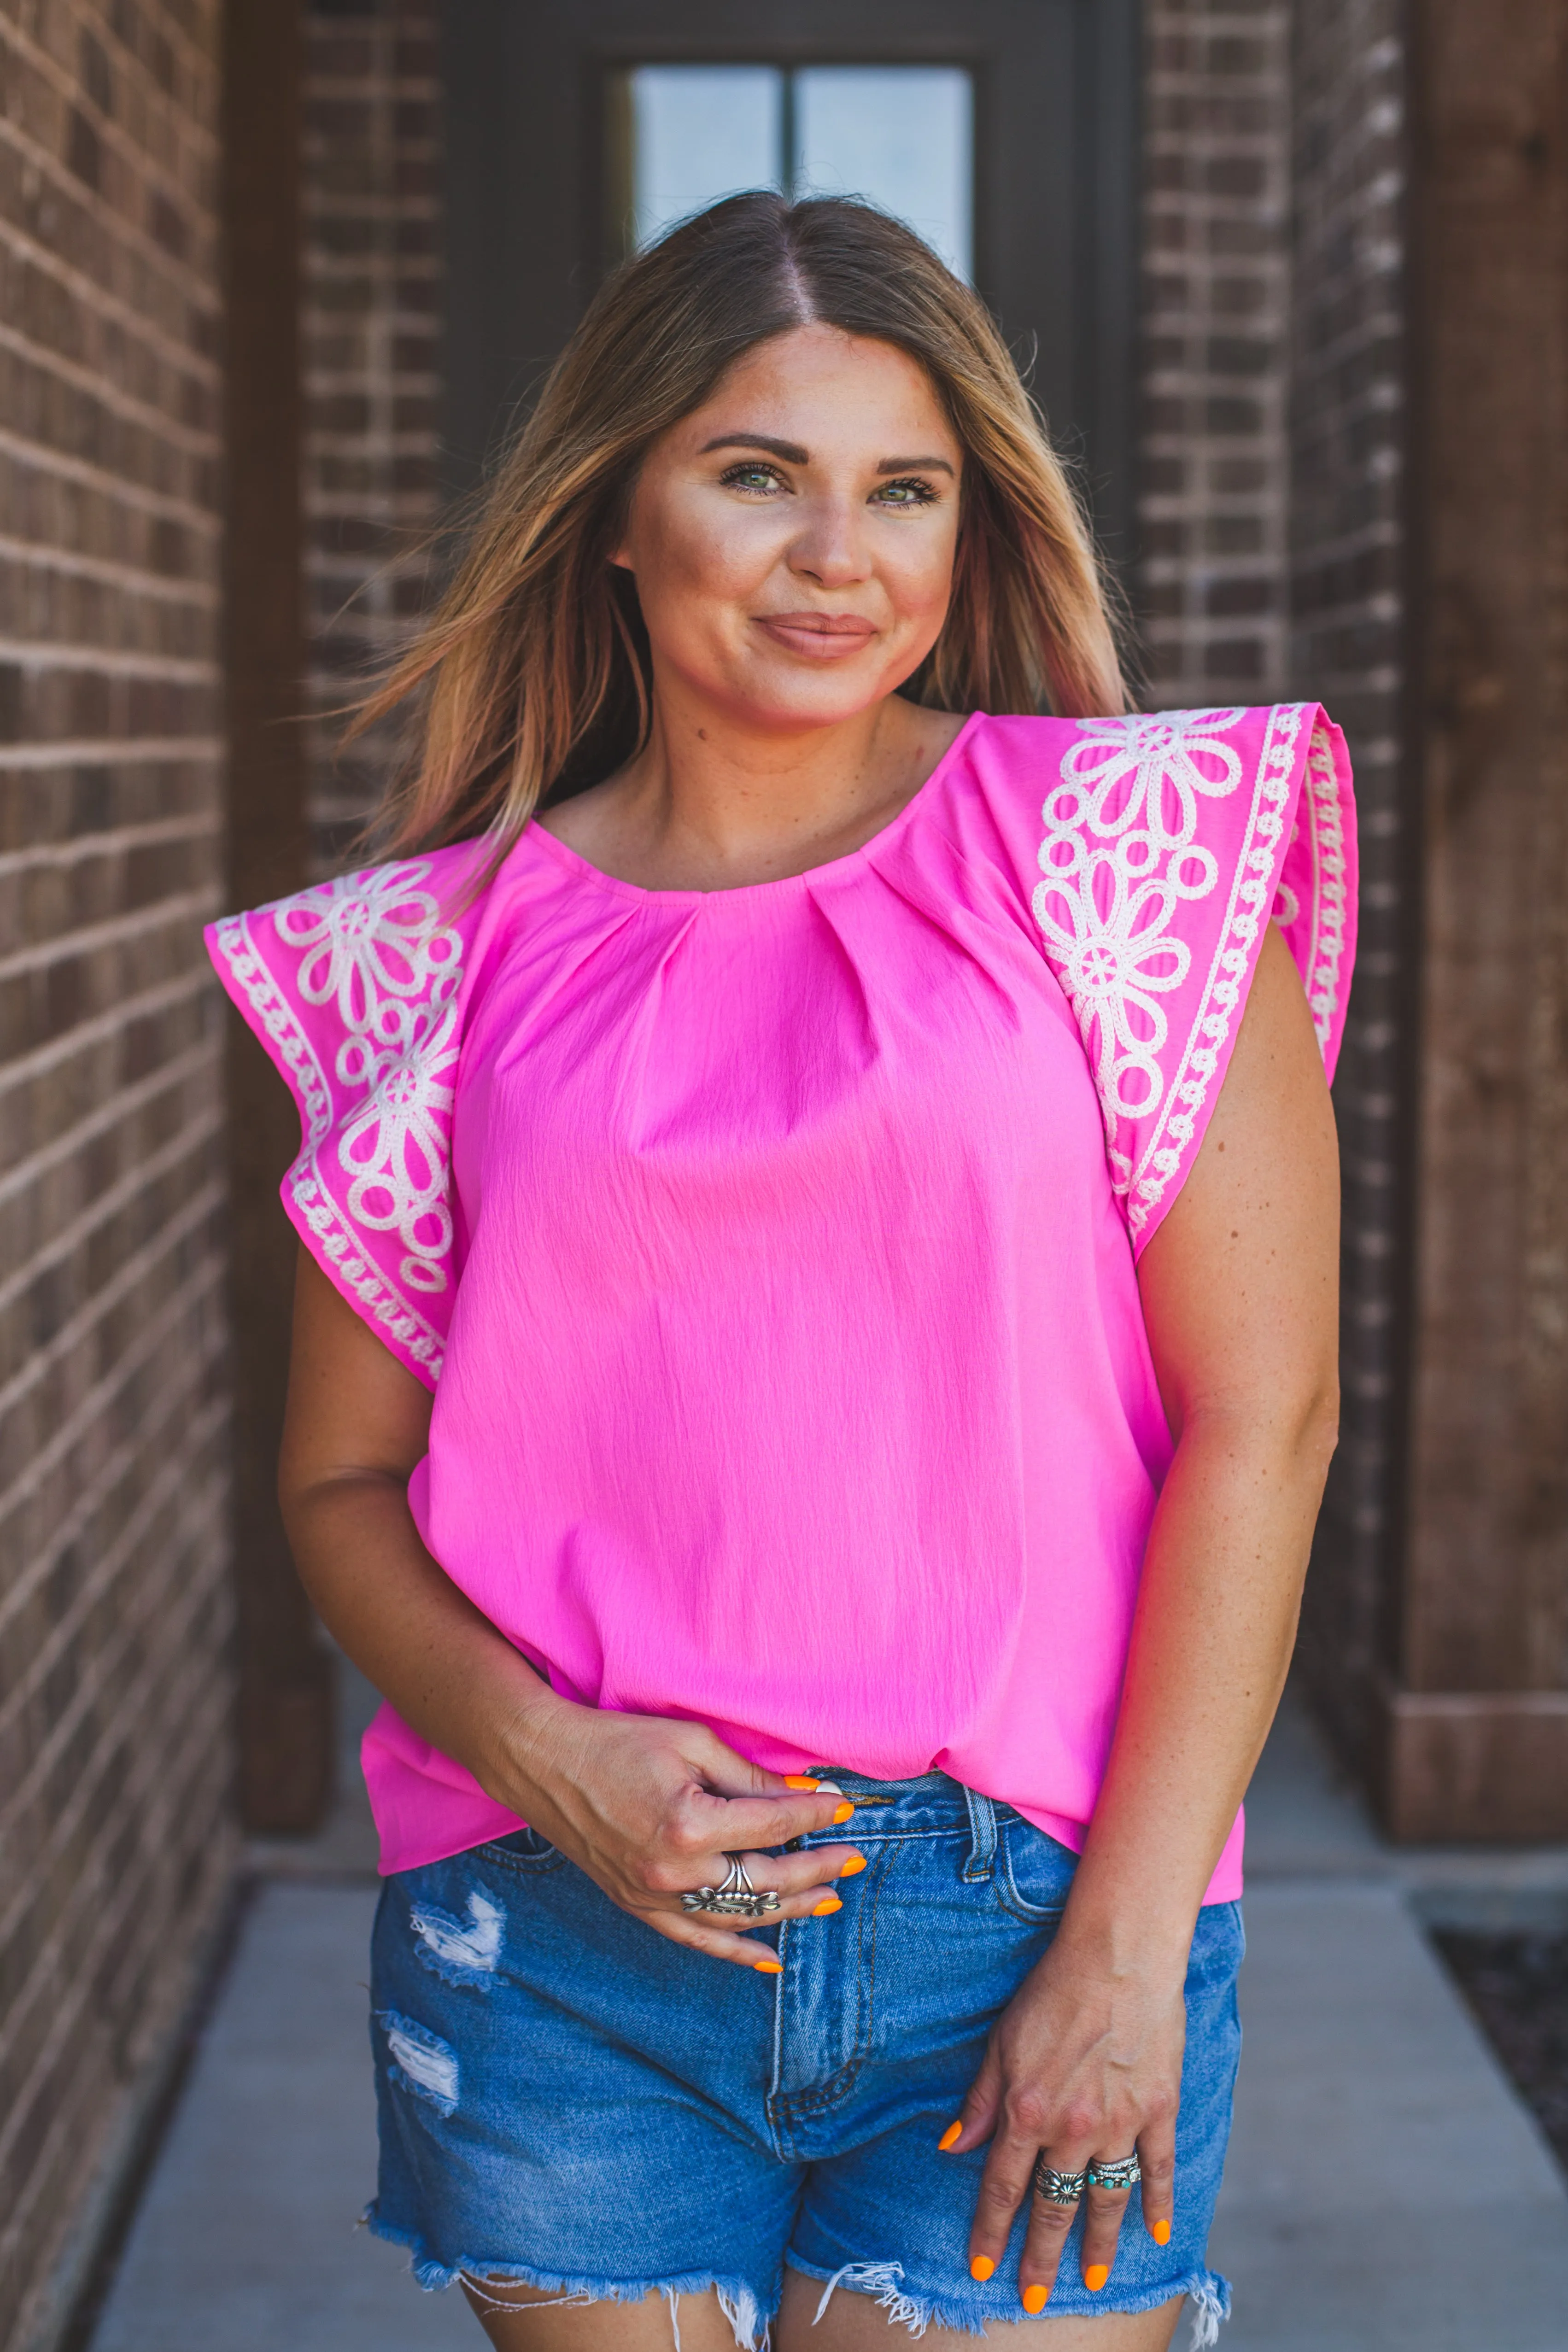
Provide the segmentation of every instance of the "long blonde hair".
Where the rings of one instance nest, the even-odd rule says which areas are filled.
[[[731,363],[762,341],[815,321],[901,348],[924,367],[966,456],[952,603],[937,645],[900,690],[920,702],[961,712],[1088,714],[1121,711],[1128,704],[1102,579],[1071,486],[985,307],[910,229],[862,201],[754,193],[731,197],[683,224],[609,277],[546,381],[537,404],[480,499],[467,552],[432,616],[381,686],[358,704],[352,737],[423,688],[423,723],[407,772],[394,783],[376,829],[384,856],[487,834],[498,856],[519,835],[541,799],[613,773],[646,740],[653,679],[633,581],[611,562],[643,457],[656,438],[706,401]]]

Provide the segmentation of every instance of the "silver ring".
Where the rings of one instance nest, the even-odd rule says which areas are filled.
[[[1089,2186],[1119,2192],[1139,2184],[1142,2179],[1141,2165],[1135,2151],[1127,2158],[1112,2162],[1093,2161],[1087,2168],[1086,2179]]]
[[[680,1895],[681,1907],[685,1913],[758,1919],[779,1910],[779,1896],[775,1891],[755,1889],[740,1853],[725,1853],[730,1867],[720,1887],[708,1886]]]
[[[1047,2165],[1042,2156],[1035,2167],[1033,2178],[1035,2191],[1046,2201],[1063,2207],[1076,2205],[1081,2198],[1089,2177],[1085,2171],[1063,2172]]]

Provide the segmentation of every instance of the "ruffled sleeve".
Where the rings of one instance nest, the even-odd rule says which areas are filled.
[[[403,1363],[432,1389],[440,1372],[457,1280],[450,1180],[451,1126],[458,1063],[493,887],[465,889],[477,861],[474,845],[461,845],[340,877],[207,927],[206,944],[221,982],[292,1090],[301,1118],[302,1146],[281,1187],[284,1206],[301,1240],[331,1281]]]
[[[1343,1027],[1354,948],[1356,854],[1350,766],[1342,735],[1318,706],[1283,705],[1265,709],[1203,709],[1085,720],[1057,730],[1032,906],[1046,950],[1075,1013],[1100,1097],[1111,1178],[1140,1253],[1177,1195],[1197,1153],[1226,1072],[1268,919],[1279,924],[1303,978],[1327,1071],[1331,1078]]]

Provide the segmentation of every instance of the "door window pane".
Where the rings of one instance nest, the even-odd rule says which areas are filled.
[[[864,194],[915,228],[958,273],[969,278],[973,268],[973,110],[971,77],[962,69],[908,66],[805,68],[795,75],[793,186],[795,194],[847,193]]]
[[[635,68],[626,78],[629,89],[631,242],[640,248],[673,223],[740,189],[781,186],[783,74],[772,68],[717,66]]]
[[[913,226],[962,276],[973,276],[973,84],[963,69],[916,66],[782,68],[716,65],[637,67],[614,77],[608,95],[611,218],[632,247],[645,247],[674,222],[737,190],[768,186],[794,194],[860,194]]]

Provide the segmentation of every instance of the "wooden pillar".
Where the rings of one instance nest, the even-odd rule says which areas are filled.
[[[1415,0],[1412,393],[1418,543],[1412,565],[1426,872],[1408,1532],[1394,1680],[1384,1706],[1383,1780],[1389,1826],[1403,1838],[1522,1839],[1568,1837],[1568,16],[1559,0]]]
[[[302,47],[300,0],[226,0],[222,152],[226,263],[226,538],[225,648],[229,791],[227,899],[247,907],[299,887],[308,877],[301,681],[305,666],[300,494],[302,407],[299,341]],[[227,1063],[232,1213],[237,1561],[240,1662],[242,1807],[252,1830],[287,1833],[314,1827],[331,1791],[331,1698],[329,1668],[286,1544],[273,1489],[286,1375],[295,1245],[278,1201],[279,1180],[298,1149],[298,1115],[261,1049],[232,1013]]]

